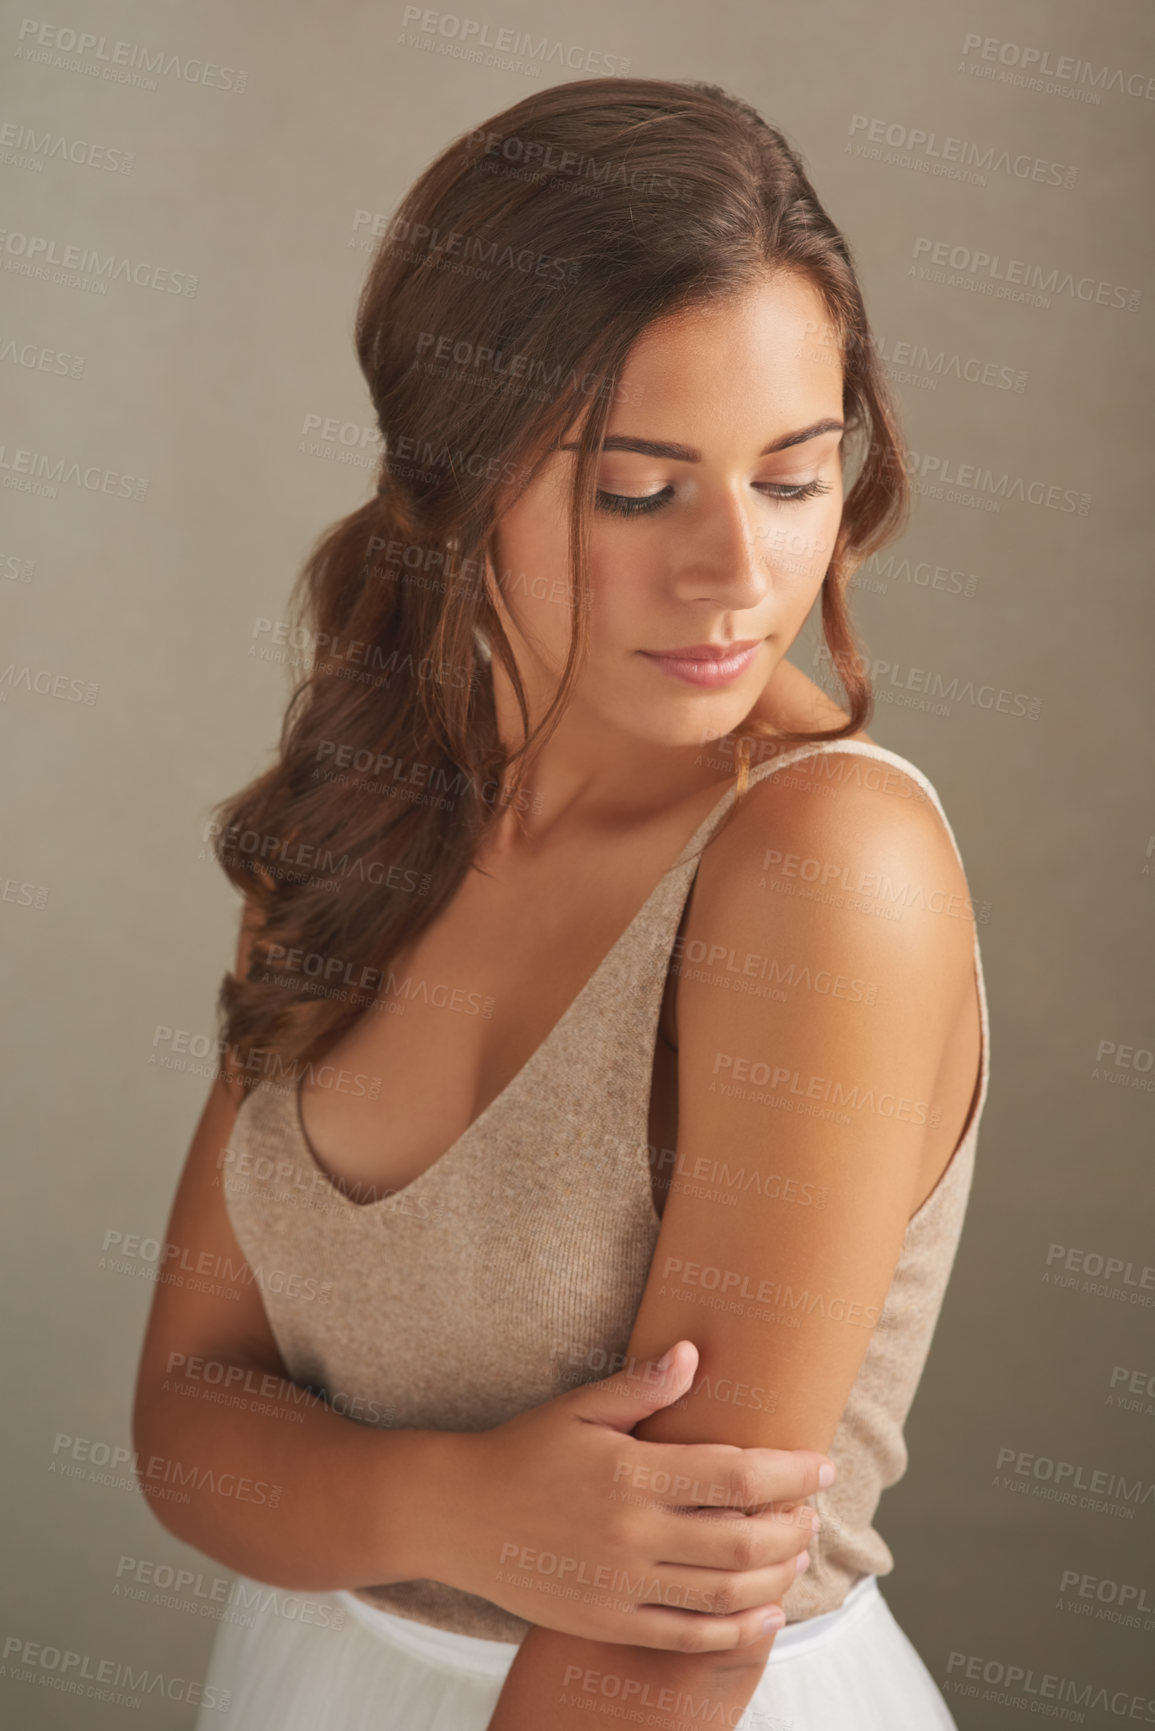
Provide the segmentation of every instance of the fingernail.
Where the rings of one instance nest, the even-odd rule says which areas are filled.
[[[804,1573],[810,1567],[811,1561],[810,1555],[807,1551],[803,1551],[796,1557],[796,1576]]]
[[[664,1373],[669,1367],[675,1350],[672,1346],[656,1364],[656,1368],[659,1373]]]
[[[836,1475],[836,1469],[831,1463],[827,1462],[820,1468],[819,1477],[819,1484],[822,1489],[829,1488],[834,1482]]]
[[[764,1620],[762,1629],[763,1635],[783,1628],[786,1621],[784,1610],[780,1607],[776,1607]]]

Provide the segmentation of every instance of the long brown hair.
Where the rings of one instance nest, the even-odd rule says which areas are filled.
[[[354,338],[383,442],[376,494],[322,535],[311,549],[291,594],[292,639],[312,657],[288,704],[274,765],[215,809],[215,857],[258,915],[246,980],[226,974],[218,1001],[222,1036],[247,1087],[261,1079],[261,1053],[288,1064],[313,1063],[357,1018],[383,984],[389,964],[449,903],[501,807],[522,804],[526,756],[554,731],[588,644],[588,530],[598,453],[631,344],[656,317],[742,289],[771,270],[804,274],[822,297],[843,371],[845,422],[860,458],[820,596],[823,637],[850,704],[846,724],[826,733],[772,733],[778,743],[842,738],[865,725],[873,699],[845,606],[848,577],[901,526],[909,499],[897,415],[872,342],[849,247],[818,201],[796,152],[753,108],[712,84],[605,77],[544,88],[454,141],[420,176],[383,233],[359,301]],[[558,692],[532,733],[525,692],[484,576],[499,512],[582,416],[571,509],[570,649]],[[497,734],[490,657],[500,659],[520,705],[524,742],[508,752]],[[499,588],[514,593],[526,573],[496,572]],[[762,730],[745,724],[739,762]]]

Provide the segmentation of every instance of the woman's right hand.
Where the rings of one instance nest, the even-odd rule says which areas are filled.
[[[690,1387],[698,1356],[691,1342],[681,1340],[666,1356],[665,1370],[646,1362],[559,1395],[486,1432],[461,1434],[463,1474],[446,1492],[446,1518],[433,1541],[437,1579],[492,1601],[534,1624],[585,1638],[685,1652],[736,1648],[764,1637],[770,1614],[784,1621],[779,1602],[809,1561],[806,1545],[821,1523],[804,1498],[817,1491],[826,1457],[813,1451],[644,1441],[628,1434],[644,1417],[676,1401]]]

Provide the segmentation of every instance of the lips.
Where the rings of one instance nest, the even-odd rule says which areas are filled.
[[[756,646],[762,640],[742,640],[721,647],[705,644],[668,650],[643,652],[664,660],[674,659],[698,662],[705,661],[720,661],[732,658]]]
[[[764,640],[758,639],[721,646],[707,644],[663,652],[640,651],[641,656],[668,676],[697,686],[716,689],[727,685],[741,676],[752,662]]]

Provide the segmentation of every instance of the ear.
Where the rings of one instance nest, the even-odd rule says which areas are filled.
[[[487,600],[499,619],[504,623],[504,606],[500,592],[495,564],[496,529],[485,547],[482,571],[482,587]],[[481,658],[488,665],[492,664],[492,649],[489,639],[480,623],[474,623],[474,639]]]
[[[486,545],[482,578],[485,593],[499,627],[511,641],[516,640],[521,634],[517,615],[503,589],[499,575],[502,565],[499,525],[495,525]],[[492,643],[483,626],[479,624],[475,628],[481,650],[487,662],[492,663]],[[510,570],[507,562],[505,575],[510,576]]]

